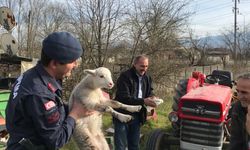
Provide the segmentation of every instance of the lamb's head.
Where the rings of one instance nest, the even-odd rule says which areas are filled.
[[[110,70],[104,67],[100,67],[98,68],[93,70],[89,69],[85,69],[84,72],[88,74],[90,78],[91,77],[92,78],[94,86],[97,88],[104,88],[111,89],[114,85],[112,78],[112,76]]]

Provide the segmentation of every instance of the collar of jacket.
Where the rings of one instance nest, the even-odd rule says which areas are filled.
[[[134,76],[138,78],[140,76],[137,72],[135,67],[134,66],[131,68],[131,72],[132,71]],[[147,76],[147,72],[145,72],[145,74],[140,77],[142,77]]]
[[[49,88],[50,87],[53,87],[53,92],[54,90],[53,94],[56,90],[60,89],[58,90],[62,90],[62,88],[59,82],[54,78],[49,75],[49,74],[44,68],[41,62],[39,61],[36,66],[36,69],[40,76],[44,84],[44,85],[48,86],[50,86],[48,87],[49,89],[52,90]]]

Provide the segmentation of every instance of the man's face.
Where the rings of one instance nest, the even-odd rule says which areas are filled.
[[[237,83],[237,87],[236,88],[238,96],[237,94],[237,96],[241,103],[242,107],[247,107],[250,103],[250,79],[239,79]]]
[[[148,68],[148,59],[144,58],[140,58],[138,62],[135,64],[134,65],[134,66],[136,70],[139,75],[144,75]]]
[[[65,64],[61,64],[59,63],[57,64],[56,75],[56,79],[62,79],[66,77],[69,77],[71,75],[71,71],[77,66],[77,62],[75,61],[73,61],[73,62]]]

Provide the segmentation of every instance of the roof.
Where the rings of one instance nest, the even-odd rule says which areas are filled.
[[[215,49],[210,49],[207,51],[205,52],[209,55],[214,56],[223,56],[228,55],[231,53],[227,50],[222,48],[213,48]]]
[[[32,60],[32,58],[30,58],[14,55],[11,56],[7,54],[0,54],[0,64],[21,64],[21,61],[31,62]]]

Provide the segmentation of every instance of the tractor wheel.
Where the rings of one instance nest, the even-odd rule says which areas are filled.
[[[172,107],[173,111],[178,111],[178,105],[181,97],[185,95],[187,90],[188,79],[184,79],[180,80],[175,89],[175,95],[173,97],[173,102]],[[179,119],[176,123],[172,123],[172,127],[174,135],[178,137],[180,136],[180,121]]]
[[[179,148],[180,142],[179,138],[177,138],[171,134],[165,132],[161,129],[155,129],[149,134],[148,139],[146,145],[146,150],[178,150]]]
[[[175,89],[175,94],[173,98],[174,101],[173,102],[172,109],[175,111],[179,110],[178,109],[178,104],[181,97],[186,94],[187,89],[188,79],[184,79],[180,80]]]
[[[165,144],[162,142],[162,141],[164,133],[164,131],[160,129],[157,129],[153,131],[149,134],[148,139],[146,145],[146,150],[158,150],[162,149],[161,143]]]

